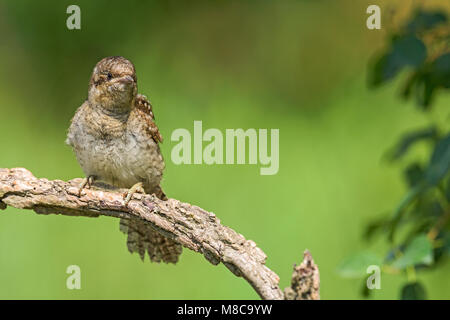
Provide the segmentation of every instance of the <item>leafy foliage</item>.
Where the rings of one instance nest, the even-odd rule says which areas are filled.
[[[367,267],[371,265],[380,265],[382,262],[382,258],[373,253],[369,252],[359,252],[349,257],[343,261],[340,265],[337,270],[339,274],[343,277],[352,278],[359,278],[365,276],[366,274]]]
[[[406,267],[413,266],[418,264],[423,263],[428,265],[432,263],[433,259],[433,255],[432,244],[426,234],[421,234],[413,239],[403,250],[403,254],[396,259],[392,263],[392,267],[399,269],[405,269]]]
[[[426,299],[426,292],[424,287],[421,283],[417,282],[412,282],[414,283],[409,283],[405,285],[402,289],[401,294],[401,299],[404,300],[422,300]]]
[[[409,70],[409,75],[403,90],[403,95],[406,99],[414,95],[419,105],[425,109],[431,105],[432,99],[435,93],[439,89],[446,89],[450,88],[450,53],[447,51],[449,38],[448,29],[448,18],[446,14],[442,12],[429,12],[418,9],[412,18],[403,28],[391,36],[388,48],[376,58],[369,74],[369,85],[375,88],[390,81],[402,71]]]
[[[434,140],[438,139],[438,134],[437,129],[434,125],[432,127],[415,131],[407,134],[400,140],[396,146],[391,152],[389,157],[391,161],[398,160],[404,155],[406,154],[410,147],[411,147],[416,143],[420,141],[426,140],[430,140],[430,139]]]
[[[404,135],[396,145],[388,153],[388,159],[393,162],[403,159],[406,154],[420,142],[428,144],[430,156],[426,162],[416,160],[406,165],[403,174],[409,189],[390,216],[376,219],[368,225],[364,233],[366,240],[373,240],[375,236],[384,235],[389,242],[392,249],[387,253],[383,261],[376,259],[376,254],[367,251],[352,256],[343,261],[337,270],[343,277],[363,277],[368,275],[363,270],[372,264],[379,264],[383,271],[395,274],[405,274],[409,281],[402,287],[400,297],[407,300],[426,299],[426,291],[423,285],[416,280],[416,272],[436,267],[442,260],[450,255],[450,136],[449,129],[439,128],[437,124],[431,123],[428,127],[415,130]],[[450,25],[446,12],[418,9],[404,25],[390,36],[387,47],[372,63],[369,74],[369,86],[374,89],[389,82],[402,73],[407,73],[402,96],[406,98],[415,97],[416,103],[426,112],[431,112],[433,99],[437,91],[444,92],[450,88]],[[370,292],[365,286],[361,293],[367,298]]]

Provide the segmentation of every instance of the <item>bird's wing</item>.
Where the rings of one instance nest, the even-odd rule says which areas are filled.
[[[79,122],[81,117],[84,112],[88,107],[88,104],[87,99],[77,110],[73,118],[72,118],[70,126],[68,131],[67,136],[65,143],[70,146],[74,147],[74,143],[75,135],[79,130],[80,132]]]
[[[158,262],[162,261],[168,263],[176,263],[182,251],[182,246],[174,240],[166,237],[157,231],[148,223],[139,219],[134,218],[126,219],[121,217],[120,224],[120,230],[127,235],[127,246],[130,252],[138,252],[143,261],[146,251],[151,261]],[[143,129],[147,133],[143,135],[145,140],[152,139],[157,143],[162,142],[162,138],[158,128],[154,121],[154,116],[152,110],[152,106],[148,99],[143,95],[137,94],[135,101],[135,107],[131,115],[129,123],[136,134],[138,131],[140,137]],[[160,200],[168,200],[160,186],[152,189],[147,188],[144,183],[145,192],[155,194]],[[159,146],[157,146],[158,150],[159,153]]]
[[[154,121],[155,118],[152,110],[152,106],[150,102],[145,95],[138,94],[135,100],[135,104],[136,108],[140,114],[145,120],[147,125],[146,129],[156,143],[161,142],[162,144],[163,139],[155,122]]]

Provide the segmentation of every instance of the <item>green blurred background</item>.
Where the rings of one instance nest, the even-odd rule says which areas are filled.
[[[367,245],[361,239],[362,230],[369,221],[396,206],[406,190],[397,166],[387,165],[382,156],[404,131],[441,119],[444,107],[450,104],[449,96],[438,96],[432,114],[426,116],[409,102],[400,101],[395,84],[373,91],[367,89],[366,78],[367,65],[373,55],[385,45],[387,28],[371,31],[366,28],[366,8],[375,1],[184,1],[143,2],[139,1],[1,1],[0,6],[0,167],[26,167],[39,177],[68,180],[83,175],[71,149],[63,143],[71,117],[86,97],[89,77],[96,62],[105,56],[122,55],[133,61],[137,69],[139,92],[148,95],[153,102],[157,123],[165,139],[162,148],[167,163],[163,185],[168,196],[198,205],[217,214],[223,223],[256,242],[268,256],[267,265],[280,276],[282,288],[289,284],[293,263],[300,263],[305,247],[311,251],[321,273],[321,298],[326,299],[360,299],[361,280],[340,279],[335,268],[343,258]],[[86,299],[254,299],[258,296],[243,279],[237,278],[222,265],[214,267],[198,254],[185,250],[178,265],[142,263],[137,256],[127,253],[125,236],[119,231],[118,220],[104,217],[95,219],[59,216],[41,216],[28,211],[8,208],[0,214],[0,298]],[[259,176],[259,165],[174,165],[170,160],[170,152],[175,143],[169,140],[175,128],[193,129],[193,120],[203,120],[203,128],[280,128],[280,171],[274,176]],[[449,273],[441,269],[419,275],[428,288],[429,298],[450,299]],[[398,299],[398,285],[406,281],[403,277],[383,275],[381,287],[372,297],[378,299]],[[72,264],[80,265],[82,275],[82,290],[66,290],[66,267]],[[81,7],[81,30],[66,29],[66,6],[75,3]],[[382,18],[394,6],[407,16],[415,1],[376,1],[382,8]],[[430,1],[426,4],[450,10],[449,1]],[[372,245],[374,251],[383,252],[387,245],[381,241]]]

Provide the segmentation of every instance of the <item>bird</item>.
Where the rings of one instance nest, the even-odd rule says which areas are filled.
[[[152,105],[145,95],[137,94],[137,80],[135,67],[132,62],[121,56],[112,56],[101,59],[95,66],[89,82],[88,97],[77,110],[71,121],[67,136],[66,143],[71,146],[84,173],[85,177],[79,188],[80,197],[84,188],[88,188],[99,182],[115,188],[124,188],[129,189],[124,198],[126,206],[136,192],[151,194],[162,200],[168,200],[160,185],[165,164],[159,146],[163,139],[155,122]],[[127,235],[127,248],[132,253],[137,252],[143,261],[146,252],[152,262],[176,263],[182,251],[181,245],[159,233],[147,222],[141,219],[129,217],[120,219],[120,230]]]

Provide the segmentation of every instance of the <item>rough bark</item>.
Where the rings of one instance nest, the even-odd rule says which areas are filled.
[[[22,167],[14,169],[0,169],[0,209],[4,209],[8,206],[24,209],[30,209],[39,214],[58,214],[89,217],[108,216],[119,218],[142,219],[146,221],[157,231],[181,244],[187,248],[200,253],[211,263],[215,265],[222,263],[237,276],[242,277],[250,284],[262,299],[319,299],[319,277],[318,268],[314,263],[309,252],[305,252],[305,257],[303,263],[294,269],[291,287],[285,289],[285,295],[279,286],[279,277],[265,265],[266,255],[252,240],[246,240],[244,236],[221,224],[219,219],[211,212],[206,211],[196,206],[173,199],[163,201],[151,195],[136,194],[126,207],[123,200],[123,190],[114,190],[99,188],[84,189],[80,197],[77,194],[81,179],[76,179],[66,182],[59,180],[38,179],[30,172]]]
[[[314,262],[310,253],[307,249],[304,253],[304,257],[303,261],[299,266],[295,266],[293,273],[290,287],[285,288],[284,292],[286,300],[320,300],[320,292],[319,294],[320,284],[319,271],[317,266]]]

